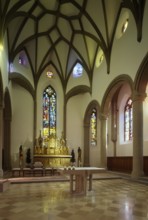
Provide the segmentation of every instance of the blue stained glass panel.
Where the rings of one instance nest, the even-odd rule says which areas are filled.
[[[124,116],[124,137],[125,141],[128,141],[132,139],[132,135],[133,123],[133,119],[132,106],[132,102],[131,98],[129,99],[128,100],[125,107]]]
[[[56,135],[56,94],[53,88],[49,86],[49,87],[46,88],[43,93],[43,135],[44,137],[48,137],[50,135]]]

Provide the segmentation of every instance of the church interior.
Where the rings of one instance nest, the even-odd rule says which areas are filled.
[[[67,219],[72,220],[76,219],[119,220],[148,220],[148,132],[148,36],[148,1],[144,0],[27,0],[0,0],[0,140],[0,201],[0,220],[38,219],[55,220]],[[71,195],[73,184],[76,188],[77,195]],[[91,190],[87,191],[88,182]]]

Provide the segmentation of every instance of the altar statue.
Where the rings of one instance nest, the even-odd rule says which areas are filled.
[[[68,155],[69,153],[68,148],[66,144],[66,140],[64,138],[64,132],[62,132],[61,137],[59,142],[61,154],[64,155]]]
[[[23,166],[23,149],[22,145],[20,145],[19,150],[19,167],[22,168]]]
[[[71,154],[71,160],[70,161],[72,166],[74,166],[75,162],[75,154],[74,149],[72,149]]]
[[[62,132],[60,140],[60,145],[61,147],[66,145],[66,142],[64,138],[64,132]]]
[[[78,167],[82,166],[81,165],[81,152],[82,152],[80,147],[78,147]]]
[[[40,134],[38,138],[39,147],[41,148],[43,143],[43,139],[41,135],[41,131],[40,129]]]

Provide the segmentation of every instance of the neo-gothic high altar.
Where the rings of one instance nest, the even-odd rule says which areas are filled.
[[[34,151],[34,162],[41,161],[44,167],[58,167],[69,166],[70,164],[70,160],[71,156],[69,152],[69,149],[65,140],[63,136],[63,132],[60,139],[52,135],[46,138],[42,138],[41,131],[40,132],[39,138],[36,141],[36,145]]]

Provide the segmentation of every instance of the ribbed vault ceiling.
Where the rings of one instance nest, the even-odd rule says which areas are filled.
[[[65,90],[73,68],[78,60],[82,64],[86,71],[91,85],[97,54],[102,49],[107,66],[106,73],[109,73],[112,47],[118,27],[123,20],[123,15],[125,11],[129,11],[133,15],[137,29],[137,40],[141,41],[142,26],[142,22],[144,10],[145,0],[64,0],[0,0],[1,22],[1,37],[7,33],[8,39],[9,61],[13,62],[16,57],[20,52],[24,51],[27,57],[32,73],[34,81],[34,85],[36,85],[42,73],[51,65],[55,68]]]

